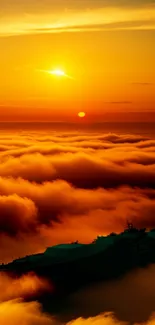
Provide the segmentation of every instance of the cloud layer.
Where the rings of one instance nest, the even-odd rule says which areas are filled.
[[[26,130],[20,133],[5,131],[0,136],[0,256],[1,263],[29,254],[44,251],[47,246],[54,244],[73,241],[77,239],[83,242],[90,242],[99,234],[107,234],[114,231],[119,232],[125,228],[127,219],[131,220],[137,227],[155,227],[155,141],[154,137],[142,134],[126,134],[86,132],[81,133],[72,131],[68,132],[56,131],[50,132]]]
[[[155,288],[154,281],[154,275],[155,269],[154,264],[145,269],[140,269],[131,272],[122,279],[115,280],[110,282],[97,284],[81,290],[71,295],[68,299],[65,308],[61,308],[61,303],[57,311],[50,314],[44,313],[41,305],[35,301],[25,302],[23,298],[31,298],[36,295],[41,291],[49,290],[50,286],[45,279],[40,279],[33,274],[29,274],[17,279],[10,277],[4,273],[0,275],[0,324],[17,325],[21,324],[28,325],[60,325],[64,324],[71,325],[118,325],[139,324],[154,325],[154,292]]]

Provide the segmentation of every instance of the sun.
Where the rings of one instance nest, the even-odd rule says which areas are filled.
[[[84,112],[79,112],[78,115],[80,118],[84,118],[86,115],[86,113]]]
[[[70,76],[63,71],[64,70],[58,69],[54,69],[56,70],[52,70],[48,71],[48,73],[57,77],[64,77],[70,79],[75,79],[71,76]]]
[[[61,69],[48,70],[44,70],[38,69],[40,70],[36,70],[38,71],[52,75],[59,78],[63,78],[62,77],[70,79],[75,80],[73,77],[65,73],[66,72]]]
[[[49,71],[49,73],[54,75],[57,76],[66,76],[65,72],[63,70],[57,69],[55,70]]]

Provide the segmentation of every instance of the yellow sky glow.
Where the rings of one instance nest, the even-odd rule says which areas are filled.
[[[151,4],[153,5],[140,8],[124,8],[110,7],[95,9],[76,10],[57,11],[53,13],[46,12],[44,13],[32,13],[28,15],[22,14],[16,16],[10,17],[10,15],[2,17],[1,22],[0,35],[2,36],[31,34],[67,32],[83,31],[94,30],[98,31],[101,30],[133,30],[142,30],[155,29],[155,5]]]
[[[140,6],[141,0],[136,5],[124,6],[116,6],[116,0],[111,0],[113,4],[102,7],[95,6],[99,1],[92,1],[92,8],[83,7],[83,2],[69,0],[72,8],[65,8],[62,1],[58,0],[61,8],[56,3],[53,9],[50,1],[45,0],[43,8],[37,7],[37,0],[23,2],[21,7],[17,6],[18,0],[12,5],[10,0],[6,0],[0,22],[0,116],[2,120],[30,119],[52,120],[60,117],[68,119],[77,116],[78,112],[87,111],[87,118],[104,118],[105,111],[109,114],[117,112],[139,112],[147,110],[155,111],[155,66],[154,62],[155,54],[155,5],[146,3]],[[6,3],[11,3],[7,8]]]

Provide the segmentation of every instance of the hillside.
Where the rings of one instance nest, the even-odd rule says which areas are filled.
[[[1,265],[0,270],[3,271],[12,272],[18,275],[32,271],[39,275],[50,279],[53,283],[56,289],[56,293],[67,293],[91,282],[115,278],[120,276],[132,269],[138,267],[143,267],[151,263],[155,263],[155,231],[153,230],[146,233],[145,229],[138,230],[129,225],[129,226],[122,234],[114,234],[104,237],[99,237],[90,244],[81,244],[77,242],[69,244],[59,245],[47,248],[44,253],[25,257],[14,261],[6,265]]]

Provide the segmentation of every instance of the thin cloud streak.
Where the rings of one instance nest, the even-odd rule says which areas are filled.
[[[154,86],[154,83],[146,82],[135,82],[133,83],[132,84],[132,85],[143,86]]]
[[[120,30],[150,30],[155,29],[155,6],[153,5],[149,7],[135,8],[107,7],[98,9],[80,10],[77,11],[73,10],[66,11],[59,13],[51,13],[23,15],[17,16],[16,19],[13,17],[4,16],[1,20],[0,32],[0,36],[9,36],[31,34],[57,33],[68,32],[76,32],[97,31]]]

